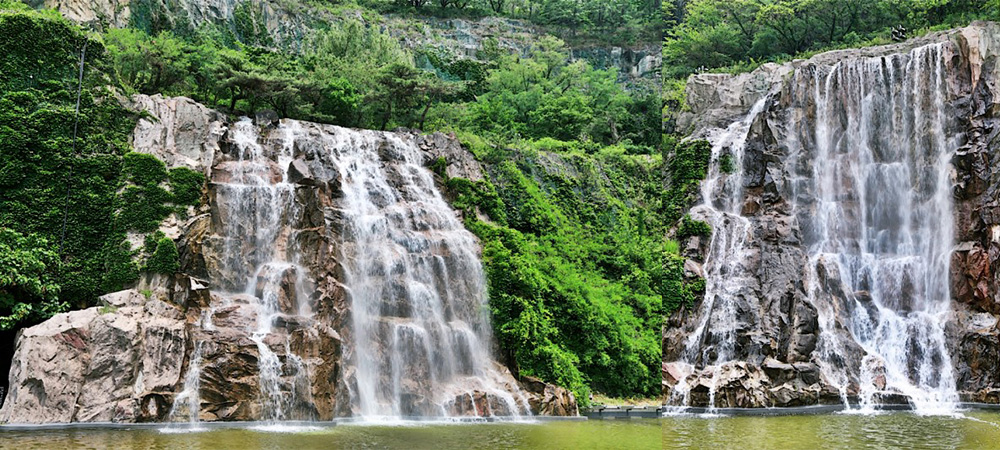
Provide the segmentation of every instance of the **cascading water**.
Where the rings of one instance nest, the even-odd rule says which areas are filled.
[[[230,147],[214,162],[211,189],[213,229],[211,283],[215,292],[209,305],[204,305],[194,333],[207,339],[244,334],[256,349],[240,347],[243,360],[256,357],[257,383],[240,380],[240,386],[259,387],[259,402],[251,407],[265,421],[312,419],[318,414],[359,416],[367,420],[462,416],[517,417],[530,414],[528,403],[511,375],[493,361],[485,281],[478,255],[478,243],[437,190],[432,172],[422,165],[426,157],[416,143],[395,134],[307,124],[287,119],[266,131],[246,118],[232,125],[227,134]],[[202,363],[200,345],[192,355],[183,393],[175,398],[175,409],[198,413],[199,376],[229,376],[212,362]],[[208,344],[205,351],[210,361],[226,361],[227,350]],[[312,281],[318,274],[325,284],[320,291]],[[303,265],[326,271],[315,275]],[[340,293],[346,294],[347,305],[340,305]],[[340,364],[333,354],[339,345]],[[310,245],[309,254],[299,246]]]
[[[483,271],[478,256],[478,243],[435,188],[432,172],[423,166],[423,155],[415,145],[390,134],[339,129],[325,145],[332,153],[341,182],[344,225],[341,254],[350,303],[353,340],[344,349],[346,363],[354,368],[353,382],[349,382],[353,412],[367,419],[463,415],[472,412],[486,416],[517,416],[529,413],[526,402],[516,387],[505,384],[489,352],[490,328]]]
[[[286,181],[283,168],[291,161],[291,144],[282,145],[277,155],[268,154],[260,143],[257,129],[250,119],[244,118],[233,125],[229,132],[232,148],[231,161],[225,162],[225,179],[215,180],[215,206],[220,217],[221,233],[225,238],[221,264],[221,279],[212,280],[222,288],[223,304],[248,303],[256,309],[256,320],[246,331],[258,350],[258,358],[261,416],[266,421],[287,420],[287,408],[296,394],[283,392],[282,376],[303,376],[298,357],[288,351],[289,342],[277,343],[286,349],[284,360],[271,348],[275,343],[270,341],[276,320],[282,315],[310,316],[311,312],[305,302],[308,295],[304,278],[306,270],[295,263],[298,255],[288,224],[295,217],[294,186]],[[197,416],[199,371],[194,365],[200,355],[200,342],[185,381],[184,395],[178,396],[174,404],[182,400],[190,404],[187,409]],[[206,310],[200,324],[203,330],[213,330],[214,305]],[[292,307],[282,309],[282,299]]]
[[[951,133],[944,102],[948,87],[944,68],[943,43],[914,49],[907,54],[840,62],[825,73],[799,74],[813,77],[812,92],[793,93],[816,107],[816,123],[802,133],[813,133],[815,147],[807,173],[814,202],[811,210],[800,212],[799,219],[807,223],[809,295],[819,313],[822,332],[818,350],[824,372],[843,387],[851,377],[859,380],[861,405],[871,408],[878,393],[903,393],[918,411],[953,408],[957,398],[954,375],[946,345],[944,327],[950,310],[949,265],[954,236],[952,202],[951,158],[960,144],[960,134]],[[865,353],[858,373],[853,373],[840,355],[845,346],[835,328],[836,307],[847,310],[845,325]],[[836,273],[845,296],[841,303],[821,301],[819,272]]]
[[[750,219],[741,216],[743,180],[743,153],[748,133],[755,118],[763,111],[769,98],[765,97],[757,101],[746,116],[710,138],[712,150],[709,172],[701,187],[702,204],[692,209],[692,215],[704,217],[711,226],[713,231],[705,264],[705,295],[699,314],[700,321],[694,331],[687,337],[680,360],[689,375],[696,366],[712,368],[713,383],[709,391],[709,410],[715,407],[715,382],[720,376],[721,365],[733,360],[739,321],[737,317],[738,302],[743,301],[741,295],[747,286],[757,283],[754,275],[744,266],[748,239],[751,233]],[[690,386],[682,381],[673,391],[669,404],[686,406],[690,404]]]
[[[707,136],[713,147],[709,173],[702,185],[702,204],[692,209],[691,215],[709,222],[713,232],[704,263],[706,289],[692,333],[685,338],[679,361],[665,365],[677,380],[667,404],[689,406],[694,385],[708,386],[708,409],[715,407],[718,380],[729,382],[769,376],[752,366],[772,357],[769,368],[779,378],[801,370],[772,358],[784,357],[782,343],[755,340],[777,329],[768,314],[802,296],[815,310],[818,343],[792,361],[807,371],[810,364],[818,366],[822,383],[838,390],[846,407],[855,395],[866,412],[879,403],[906,399],[918,412],[951,411],[958,401],[955,378],[943,330],[950,313],[949,267],[954,237],[951,159],[963,140],[948,110],[949,87],[945,64],[948,43],[939,43],[884,57],[847,59],[831,66],[810,64],[797,67],[774,110],[761,117],[769,96],[758,101],[744,119]],[[742,191],[751,184],[743,171],[746,164],[761,166],[760,160],[744,160],[749,131],[756,122],[761,124],[763,144],[775,146],[764,158],[783,153],[786,159],[767,163],[776,199],[788,199],[762,214],[755,206],[746,211],[750,194]],[[790,256],[804,265],[800,286],[791,278],[781,279],[785,285],[771,286],[761,282],[770,266],[759,262],[764,244],[773,258],[784,244]],[[771,221],[786,218],[790,224],[786,240],[779,244],[759,242]],[[765,391],[752,402],[768,404],[777,391]],[[748,374],[727,378],[745,360]],[[798,378],[799,389],[810,385]],[[787,271],[798,263],[779,266]],[[789,298],[777,301],[760,296]],[[798,389],[790,384],[778,388]]]
[[[177,421],[186,417],[189,423],[193,427],[199,422],[200,401],[199,390],[202,359],[202,343],[197,343],[192,354],[184,383],[184,388],[175,398],[169,415],[170,421]]]

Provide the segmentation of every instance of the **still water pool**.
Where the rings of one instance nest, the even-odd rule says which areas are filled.
[[[174,429],[148,428],[100,428],[0,429],[0,448],[61,450],[68,449],[236,449],[243,450],[286,449],[428,449],[439,450],[462,449],[525,449],[529,450],[596,449],[920,449],[1000,449],[1000,412],[967,412],[955,417],[921,416],[910,413],[894,413],[870,416],[834,414],[769,417],[671,417],[660,419],[552,422],[533,423],[419,424],[388,426],[341,424],[335,426],[214,428],[195,432]]]

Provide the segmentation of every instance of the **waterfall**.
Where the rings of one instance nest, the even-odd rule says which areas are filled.
[[[290,352],[288,338],[284,335],[284,342],[275,343],[273,339],[283,337],[273,334],[275,322],[282,315],[310,316],[311,312],[304,304],[308,294],[306,290],[306,269],[296,264],[298,254],[289,224],[297,215],[293,184],[286,182],[284,169],[291,160],[291,145],[282,145],[277,154],[264,150],[257,128],[250,119],[244,118],[231,126],[229,137],[232,144],[230,160],[220,164],[224,177],[214,180],[215,198],[214,204],[221,224],[220,234],[224,237],[220,275],[212,282],[220,287],[220,296],[224,304],[246,304],[255,309],[256,320],[248,325],[246,333],[256,345],[258,356],[261,416],[266,422],[288,419],[288,408],[297,394],[284,387],[283,376],[295,378],[303,376],[300,360]],[[174,410],[178,409],[178,402],[189,403],[185,408],[193,419],[197,417],[198,393],[202,345],[201,341],[196,345],[182,393],[174,400]],[[198,324],[202,330],[213,331],[212,316],[217,306],[213,304],[207,308]],[[286,350],[282,356],[274,352],[275,344]],[[282,306],[282,300],[293,307]]]
[[[350,303],[353,340],[344,348],[346,364],[355,368],[350,397],[355,413],[367,419],[457,415],[470,412],[485,416],[517,416],[528,413],[527,403],[517,388],[505,383],[490,355],[491,337],[485,280],[478,254],[478,241],[465,227],[435,187],[432,172],[423,166],[424,156],[416,145],[392,134],[338,129],[325,144],[332,153],[343,191],[341,208],[344,218],[340,251]]]
[[[176,396],[168,416],[170,421],[176,421],[186,416],[191,427],[195,427],[199,421],[200,401],[199,393],[202,358],[202,343],[197,343],[191,356],[187,373],[185,377],[183,390]]]
[[[811,210],[799,212],[807,227],[809,296],[819,312],[821,335],[818,351],[826,377],[843,385],[851,378],[858,378],[862,405],[870,408],[880,393],[903,393],[918,411],[938,408],[951,409],[958,400],[952,366],[946,346],[944,327],[950,311],[949,265],[954,236],[950,159],[960,144],[960,134],[952,133],[946,109],[947,82],[941,43],[886,57],[843,61],[823,73],[813,74],[811,91],[794,93],[816,108],[816,117],[812,129],[803,130],[815,143],[806,175],[813,182],[809,189],[814,200]],[[849,368],[841,356],[845,345],[835,327],[839,307],[843,324],[865,352],[860,368]],[[819,273],[830,279],[835,272],[844,297],[838,302],[824,301]]]
[[[310,419],[321,413],[359,416],[367,420],[462,416],[515,417],[530,415],[528,403],[510,373],[494,361],[485,278],[479,256],[479,244],[438,191],[431,171],[423,165],[427,156],[409,136],[284,120],[275,126],[262,128],[245,118],[229,127],[226,146],[214,162],[210,196],[212,203],[212,299],[190,331],[211,341],[213,333],[243,334],[252,344],[243,358],[256,358],[259,402],[253,408],[265,422]],[[199,378],[218,357],[220,349],[205,341],[196,343],[182,393],[175,397],[174,409],[198,417]],[[339,335],[340,361],[317,354],[319,332]],[[317,375],[326,386],[336,385],[336,397],[325,386],[314,398]],[[220,376],[216,366],[210,376]]]
[[[691,215],[710,223],[713,232],[705,260],[706,292],[677,362],[669,364],[672,376],[679,378],[668,404],[690,406],[693,386],[707,387],[709,413],[715,407],[718,384],[732,382],[732,373],[774,357],[776,353],[761,353],[761,348],[779,349],[769,334],[780,329],[763,313],[774,312],[775,290],[789,288],[762,283],[769,266],[760,262],[762,241],[769,220],[786,217],[799,233],[776,245],[789,246],[789,255],[802,255],[801,289],[794,292],[815,309],[818,334],[814,352],[792,362],[817,365],[824,384],[838,390],[844,405],[851,409],[850,398],[856,396],[863,411],[872,411],[879,403],[906,400],[919,412],[952,411],[957,403],[956,383],[944,333],[950,310],[950,261],[954,238],[951,159],[964,138],[947,110],[948,86],[945,62],[946,44],[939,43],[884,57],[846,59],[832,66],[806,65],[798,66],[769,115],[763,116],[769,95],[758,101],[744,118],[707,136],[712,145],[710,170],[701,190],[702,203],[691,210]],[[757,122],[775,138],[768,144],[766,135],[752,136],[786,156],[780,164],[771,163],[767,176],[783,178],[775,184],[777,203],[770,211],[744,210],[749,182],[743,168],[763,164],[758,160],[744,160],[751,128]],[[766,404],[771,401],[766,383],[753,401]],[[772,361],[772,370],[797,370],[790,364]],[[726,174],[724,158],[734,161]]]
[[[737,317],[738,304],[743,301],[742,292],[749,286],[756,284],[755,275],[745,266],[747,241],[752,231],[750,219],[741,216],[743,180],[743,154],[752,123],[764,109],[769,99],[766,95],[757,101],[746,116],[710,138],[712,145],[709,172],[701,186],[702,203],[692,209],[692,215],[703,218],[712,226],[712,235],[705,261],[705,295],[699,311],[699,321],[695,329],[686,339],[680,361],[689,376],[697,365],[711,368],[713,382],[709,390],[709,411],[715,408],[716,383],[721,374],[722,364],[732,361],[736,356],[737,328],[741,322]],[[690,386],[683,380],[671,394],[670,404],[690,405]],[[723,158],[729,158],[733,163],[730,171],[724,170]]]

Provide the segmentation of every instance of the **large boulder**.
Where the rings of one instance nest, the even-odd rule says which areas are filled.
[[[573,393],[566,389],[533,377],[526,376],[519,382],[523,392],[527,395],[532,414],[544,416],[575,416],[579,414],[578,404]]]
[[[96,307],[57,315],[42,324],[22,330],[19,335],[10,375],[10,390],[0,414],[0,423],[128,422],[162,420],[168,413],[172,396],[181,382],[185,360],[187,337],[184,315],[179,307],[156,298],[147,298],[135,291],[127,291],[102,297],[108,306]]]

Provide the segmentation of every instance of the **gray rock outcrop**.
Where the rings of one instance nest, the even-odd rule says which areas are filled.
[[[107,295],[101,298],[107,305],[57,315],[42,324],[24,330],[20,333],[10,375],[11,387],[0,415],[0,422],[27,423],[104,422],[138,422],[161,419],[170,409],[170,400],[183,378],[188,340],[183,309],[168,298],[145,298],[139,291],[130,290]]]

